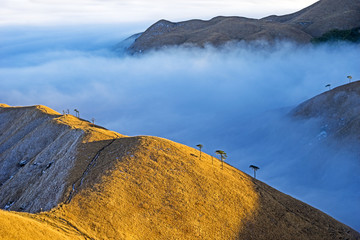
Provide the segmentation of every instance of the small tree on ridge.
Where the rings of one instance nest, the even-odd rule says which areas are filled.
[[[203,145],[201,144],[197,144],[199,145],[195,145],[199,148],[200,154],[200,161],[201,159],[202,149]]]
[[[218,155],[220,155],[221,160],[222,164],[221,167],[223,170],[223,163],[224,161],[227,157],[226,153],[222,150],[217,150],[214,152]]]
[[[252,168],[254,171],[254,177],[256,180],[256,171],[260,169],[260,168],[254,165],[250,165],[249,168]]]
[[[79,118],[80,117],[79,112],[77,109],[74,109],[74,112],[77,114],[75,116]]]
[[[351,82],[352,78],[352,76],[350,75],[348,76],[347,77],[349,81],[349,84]]]

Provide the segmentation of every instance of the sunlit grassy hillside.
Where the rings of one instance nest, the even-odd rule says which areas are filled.
[[[258,207],[258,196],[254,190],[252,181],[250,177],[227,165],[221,170],[219,161],[203,154],[201,161],[197,150],[164,139],[151,137],[135,137],[116,140],[100,156],[96,165],[90,172],[83,189],[68,205],[63,205],[56,213],[77,223],[90,234],[96,238],[104,237],[110,239],[120,235],[122,239],[193,239],[199,237],[210,239],[234,239],[244,226],[246,222],[256,215]],[[80,155],[85,155],[88,151],[85,147]],[[87,223],[91,218],[91,224]]]
[[[59,221],[49,221],[45,220],[46,218],[39,215],[35,215],[23,213],[10,212],[6,211],[0,210],[0,239],[6,239],[37,240],[65,240],[80,239],[84,239],[81,234],[76,231],[63,222]]]

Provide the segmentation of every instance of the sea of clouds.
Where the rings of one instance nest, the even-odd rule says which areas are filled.
[[[276,188],[318,208],[355,229],[360,230],[360,203],[359,178],[360,164],[358,154],[343,148],[328,147],[321,139],[321,125],[315,120],[295,122],[286,116],[290,110],[302,102],[327,90],[324,85],[330,84],[334,87],[347,83],[346,75],[352,75],[355,80],[360,78],[359,45],[343,44],[298,46],[283,42],[270,46],[263,43],[249,44],[242,43],[230,44],[219,49],[208,46],[204,48],[182,48],[176,47],[134,56],[113,50],[117,43],[142,29],[142,25],[109,25],[66,27],[0,27],[0,102],[15,106],[44,104],[58,111],[79,109],[81,117],[89,120],[94,117],[97,124],[126,135],[151,135],[163,137],[194,147],[201,142],[204,151],[210,155],[220,148],[228,154],[227,162],[251,175],[250,163],[259,166],[258,178]]]

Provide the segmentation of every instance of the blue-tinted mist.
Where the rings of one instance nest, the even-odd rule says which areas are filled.
[[[329,83],[334,87],[347,82],[346,75],[352,75],[354,80],[360,79],[359,46],[343,44],[327,46],[295,46],[289,43],[279,43],[274,46],[254,46],[243,44],[235,44],[216,49],[209,47],[202,49],[172,48],[139,56],[129,56],[115,53],[111,50],[116,43],[143,29],[138,26],[83,26],[67,28],[24,28],[20,27],[0,28],[0,102],[12,105],[25,105],[44,104],[58,111],[79,109],[81,117],[88,119],[95,118],[96,123],[126,135],[153,135],[167,138],[191,146],[201,143],[205,152],[212,154],[219,148],[228,154],[228,162],[251,175],[250,163],[259,166],[258,178],[279,189],[322,210],[359,231],[360,227],[360,179],[359,175],[360,167],[358,152],[352,151],[359,145],[349,146],[345,149],[323,138],[321,124],[316,120],[295,122],[285,116],[294,106],[326,90],[325,85]]]

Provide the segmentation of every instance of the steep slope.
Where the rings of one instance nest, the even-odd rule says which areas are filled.
[[[161,138],[144,136],[136,137],[127,137],[93,126],[87,122],[69,115],[62,116],[48,110],[51,114],[45,114],[40,106],[25,108],[3,108],[0,113],[1,137],[5,143],[12,139],[6,129],[20,123],[22,129],[27,129],[26,121],[14,122],[23,115],[40,114],[27,123],[35,129],[47,128],[47,124],[63,127],[63,131],[85,132],[80,141],[70,138],[69,142],[76,145],[74,152],[64,160],[56,156],[64,152],[61,147],[48,152],[47,162],[55,158],[53,165],[45,171],[44,176],[52,168],[60,174],[54,174],[49,181],[57,182],[56,187],[63,185],[64,190],[59,205],[49,211],[36,214],[30,214],[0,211],[0,225],[9,227],[0,228],[1,239],[39,239],[36,234],[56,239],[247,239],[360,239],[360,234],[323,213],[268,186],[227,164],[222,165],[219,160],[204,153],[200,156],[198,150]],[[30,134],[17,134],[23,138],[7,143],[7,148],[15,146]],[[46,124],[30,124],[38,119],[42,119]],[[4,149],[2,158],[12,161],[4,155],[12,154]],[[15,186],[7,192],[11,194],[20,186]],[[18,117],[8,117],[13,123],[6,122],[4,116],[14,116]],[[18,210],[17,200],[10,209]],[[38,204],[45,206],[47,197],[43,196],[44,201]],[[61,165],[72,165],[68,170]],[[15,175],[24,175],[19,169]],[[54,202],[53,197],[49,194],[49,201]],[[31,184],[22,184],[31,188]]]
[[[45,216],[11,212],[0,210],[0,239],[8,239],[35,240],[47,240],[51,239],[56,240],[65,240],[82,239],[86,239],[86,237],[78,231],[70,227],[65,223],[60,220],[58,221],[54,221],[45,217]]]
[[[207,44],[218,46],[233,41],[244,41],[265,40],[271,42],[279,40],[288,40],[300,43],[310,42],[312,38],[320,36],[333,29],[345,30],[360,27],[360,0],[346,0],[342,1],[334,0],[322,0],[302,10],[292,14],[281,16],[271,16],[260,19],[252,19],[240,17],[217,17],[207,21],[195,20],[173,23],[165,20],[161,20],[151,26],[143,33],[139,36],[134,37],[135,41],[128,49],[132,53],[143,52],[152,49],[156,49],[168,46],[180,45],[189,46],[203,46]]]
[[[39,106],[18,108],[6,107],[4,104],[0,110],[0,207],[9,210],[16,210],[32,212],[37,212],[41,210],[49,210],[61,202],[67,193],[69,187],[69,173],[77,165],[75,156],[78,148],[82,142],[86,142],[96,140],[98,135],[101,139],[116,138],[122,135],[110,131],[106,131],[100,128],[91,126],[88,122],[82,121],[70,115],[62,115],[44,106]]]

